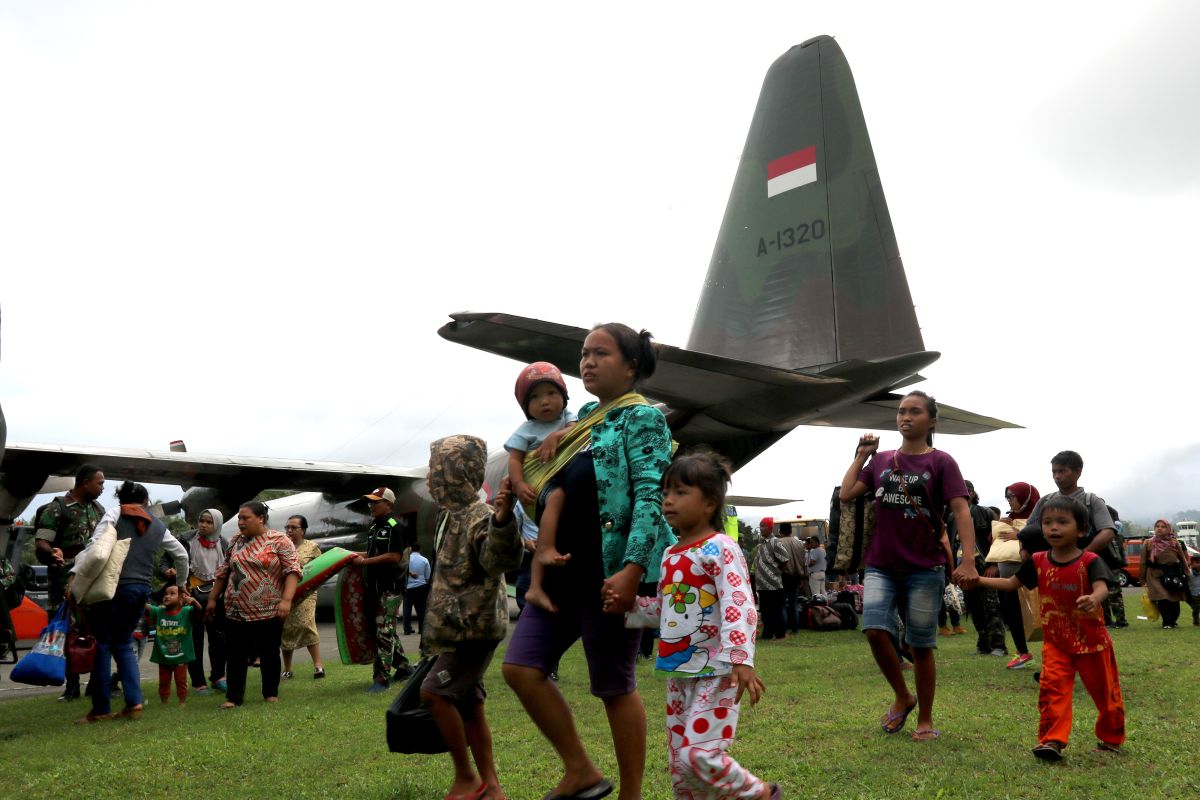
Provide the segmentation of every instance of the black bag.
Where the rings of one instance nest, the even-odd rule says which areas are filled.
[[[426,657],[417,664],[413,673],[389,708],[386,713],[386,731],[388,747],[391,752],[407,754],[435,754],[449,752],[440,731],[420,697],[420,687],[435,662],[436,657]]]
[[[852,604],[841,602],[835,602],[829,607],[836,612],[841,620],[841,629],[846,630],[852,630],[857,629],[859,622],[858,616]]]
[[[1173,593],[1186,591],[1187,586],[1183,570],[1182,565],[1173,563],[1160,566],[1160,581],[1165,589],[1169,592]]]

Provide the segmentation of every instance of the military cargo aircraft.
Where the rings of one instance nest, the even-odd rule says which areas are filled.
[[[675,438],[682,444],[708,442],[740,467],[800,424],[891,429],[900,389],[923,379],[917,372],[940,356],[924,348],[854,81],[843,53],[831,37],[821,36],[792,48],[775,62],[766,76],[705,282],[687,349],[662,345],[657,373],[642,387],[645,395],[663,404]],[[311,536],[326,544],[359,545],[367,520],[355,500],[377,486],[388,486],[397,493],[396,512],[409,518],[412,534],[431,541],[435,516],[424,485],[425,468],[191,454],[178,447],[162,452],[10,444],[0,465],[0,517],[15,517],[52,476],[70,475],[82,462],[97,462],[109,476],[185,486],[182,508],[192,521],[202,508],[216,507],[228,512],[266,488],[294,489],[303,493],[271,502],[273,523],[296,512],[309,517]],[[496,313],[456,313],[439,332],[445,339],[523,361],[548,360],[575,376],[585,329]],[[941,404],[938,433],[976,433],[1015,425]],[[500,452],[488,462],[488,486],[496,487],[506,465]],[[752,498],[735,498],[737,505],[753,504]]]
[[[739,468],[800,424],[872,429],[893,428],[899,389],[924,379],[917,373],[941,354],[925,350],[852,74],[839,45],[826,35],[793,47],[773,64],[765,78],[698,306],[687,349],[661,345],[657,372],[640,387],[643,395],[663,403],[674,438],[682,444],[705,443],[723,453]],[[525,362],[546,359],[578,378],[578,355],[587,329],[496,313],[458,313],[439,332],[445,339]],[[938,433],[973,434],[1016,425],[939,403]]]

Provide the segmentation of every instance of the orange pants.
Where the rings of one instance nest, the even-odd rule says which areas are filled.
[[[1046,642],[1043,646],[1039,701],[1040,718],[1038,736],[1039,743],[1054,741],[1064,745],[1068,744],[1072,723],[1072,706],[1075,676],[1077,672],[1098,710],[1095,733],[1099,741],[1119,747],[1125,741],[1125,714],[1114,652],[1111,646],[1099,653],[1073,654]]]
[[[186,664],[172,665],[159,664],[159,698],[164,702],[169,698],[171,682],[174,678],[178,699],[181,704],[186,700],[188,693],[187,679],[188,675]]]

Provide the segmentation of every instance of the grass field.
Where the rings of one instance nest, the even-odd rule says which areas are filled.
[[[935,721],[944,734],[939,742],[915,743],[907,735],[885,736],[876,724],[889,699],[860,632],[808,633],[759,647],[758,663],[769,693],[757,707],[744,709],[733,755],[763,778],[781,783],[790,798],[1194,798],[1200,795],[1200,629],[1187,624],[1174,632],[1140,620],[1114,634],[1128,714],[1128,744],[1123,755],[1092,754],[1094,709],[1077,683],[1075,732],[1065,763],[1040,764],[1029,754],[1038,722],[1033,669],[1006,671],[1000,658],[973,656],[973,633],[942,640]],[[369,669],[331,664],[325,682],[303,677],[284,684],[281,703],[269,707],[256,698],[257,676],[252,670],[248,704],[235,712],[216,712],[217,699],[192,697],[186,707],[159,706],[153,685],[142,721],[76,727],[69,723],[87,709],[80,703],[65,705],[43,697],[0,703],[0,764],[5,775],[0,796],[26,798],[235,797],[440,799],[449,781],[447,756],[399,756],[386,752],[383,715],[392,695],[366,695]],[[489,673],[489,709],[501,778],[512,800],[538,800],[557,782],[557,761],[501,679],[498,657]],[[582,652],[577,647],[563,660],[561,686],[573,707],[588,748],[602,769],[615,779],[616,770],[601,705],[588,695]],[[661,715],[663,684],[644,663],[639,675],[651,722],[645,798],[670,798]]]

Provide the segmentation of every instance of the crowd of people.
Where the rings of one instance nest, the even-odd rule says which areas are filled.
[[[782,787],[751,773],[730,756],[743,696],[756,703],[767,688],[754,666],[757,640],[783,639],[800,628],[803,600],[862,577],[862,630],[891,698],[878,723],[886,734],[898,734],[916,711],[911,739],[926,743],[942,736],[934,720],[938,637],[959,629],[938,622],[951,586],[957,586],[978,632],[977,652],[1004,655],[1011,636],[1016,670],[1033,662],[1025,632],[1028,591],[1041,594],[1036,616],[1043,633],[1036,757],[1062,759],[1070,731],[1073,678],[1078,673],[1098,707],[1097,749],[1117,752],[1124,742],[1124,706],[1109,628],[1126,624],[1113,571],[1121,554],[1114,515],[1102,499],[1078,486],[1084,462],[1068,450],[1050,461],[1057,491],[1042,497],[1030,482],[1014,482],[1005,489],[1008,514],[983,508],[953,457],[933,445],[938,416],[935,398],[917,390],[903,397],[896,413],[901,446],[882,452],[877,436],[863,435],[836,493],[840,504],[871,498],[874,524],[860,564],[846,575],[818,536],[799,540],[785,524],[756,547],[750,565],[723,521],[730,464],[702,447],[676,453],[664,415],[636,391],[657,365],[651,336],[614,322],[592,328],[583,344],[578,372],[592,399],[571,415],[562,373],[549,362],[532,363],[517,376],[516,397],[526,419],[508,442],[509,472],[489,506],[480,499],[487,445],[474,436],[450,436],[432,443],[427,486],[440,511],[433,551],[427,559],[393,513],[394,493],[383,487],[367,496],[373,520],[366,553],[359,556],[378,633],[373,687],[380,692],[412,671],[399,640],[399,624],[411,634],[413,611],[430,666],[419,689],[454,764],[446,798],[503,798],[485,706],[484,676],[509,625],[504,575],[517,572],[521,611],[503,657],[502,676],[562,764],[550,798],[640,798],[647,756],[647,712],[634,675],[645,628],[655,630],[655,669],[666,676],[666,757],[676,798],[780,798]],[[109,652],[115,655],[126,704],[118,715],[137,717],[143,704],[130,640],[149,600],[153,553],[166,551],[174,581],[149,607],[159,630],[155,652],[164,702],[174,680],[181,703],[186,695],[185,666],[198,693],[223,687],[228,709],[244,702],[248,664],[259,666],[264,700],[277,701],[280,679],[292,677],[293,651],[309,647],[317,679],[324,675],[311,603],[292,604],[303,564],[318,553],[304,537],[308,521],[292,516],[282,532],[270,529],[264,504],[247,501],[237,511],[238,535],[226,546],[217,509],[202,513],[196,533],[181,544],[147,512],[144,488],[126,482],[111,518],[123,537],[135,539],[115,598],[87,609],[99,643],[88,723],[109,717]],[[67,566],[105,512],[95,504],[104,476],[82,470],[73,491],[39,523],[39,548],[55,565],[52,588],[59,603],[70,592]],[[1145,551],[1145,582],[1168,630],[1177,624],[1181,602],[1200,593],[1200,558],[1192,560],[1162,519]],[[581,640],[592,694],[604,706],[620,782],[603,774],[582,743],[570,705],[554,680],[561,658]],[[904,661],[911,661],[915,685],[909,688]],[[1200,625],[1200,602],[1192,600],[1193,620]],[[205,640],[211,671],[201,668]]]

